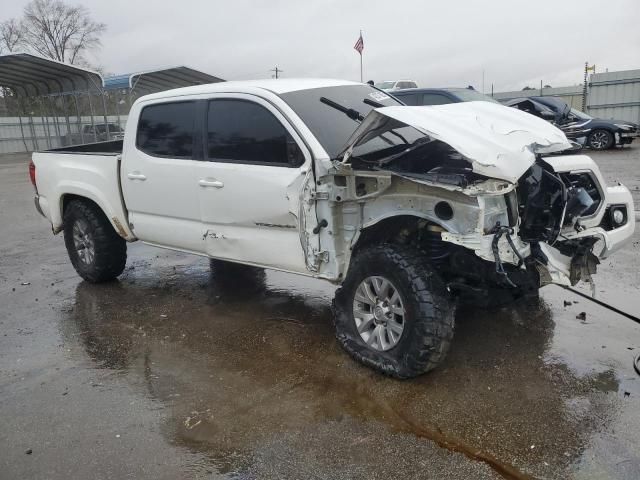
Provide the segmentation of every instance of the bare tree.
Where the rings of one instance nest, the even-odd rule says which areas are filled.
[[[15,19],[13,18],[0,23],[0,53],[11,52],[15,51],[17,47],[21,45],[24,40],[23,32],[20,23]]]
[[[24,8],[24,17],[21,23],[21,28],[23,35],[22,44],[43,56],[66,63],[82,63],[84,53],[101,46],[100,37],[106,30],[106,25],[92,20],[88,10],[83,6],[69,6],[59,0],[33,0]]]

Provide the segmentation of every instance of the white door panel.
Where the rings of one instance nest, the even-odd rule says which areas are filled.
[[[205,127],[205,156],[230,156],[201,162],[195,166],[199,190],[203,235],[206,240],[206,252],[213,257],[298,272],[308,272],[304,252],[300,238],[299,197],[311,164],[311,156],[296,133],[281,114],[266,101],[251,95],[219,94],[212,98],[214,107],[207,114],[208,121]],[[299,167],[286,166],[289,155],[298,155],[296,159],[303,165]],[[293,139],[284,149],[285,138]],[[281,163],[273,163],[273,158],[282,159]],[[245,161],[244,153],[254,161]]]
[[[192,160],[158,158],[150,156],[138,151],[132,156],[128,156],[126,165],[123,165],[122,185],[125,202],[129,212],[129,221],[133,226],[134,233],[141,240],[156,244],[198,252],[203,252],[204,248],[201,230],[200,208],[195,167],[200,162]],[[137,178],[144,175],[144,180]]]
[[[201,187],[200,192],[203,235],[207,238],[206,244],[207,254],[218,258],[241,261],[297,271],[305,271],[305,261],[299,237],[298,220],[299,194],[306,172],[300,169],[281,167],[210,162],[201,162],[196,166],[198,182],[216,183],[223,186]]]
[[[141,131],[127,136],[121,169],[121,182],[123,194],[133,232],[140,240],[159,245],[200,253],[204,252],[204,241],[201,230],[200,205],[195,167],[200,162],[192,160],[195,129],[195,102],[179,102],[169,103],[165,101],[145,106],[140,115]]]

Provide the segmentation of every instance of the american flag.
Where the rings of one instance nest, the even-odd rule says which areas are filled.
[[[354,46],[355,51],[356,49],[362,56],[362,52],[364,48],[362,33],[360,33],[360,35],[357,41]]]

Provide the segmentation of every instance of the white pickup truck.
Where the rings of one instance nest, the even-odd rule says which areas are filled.
[[[51,222],[54,234],[63,231],[70,260],[80,276],[91,283],[115,279],[125,268],[127,242],[137,241],[239,264],[275,269],[320,278],[340,285],[333,302],[338,340],[354,358],[384,373],[403,379],[432,369],[444,358],[453,335],[455,306],[458,301],[497,303],[536,293],[539,287],[551,283],[570,285],[590,280],[600,260],[619,248],[633,235],[635,219],[631,195],[623,185],[607,187],[596,164],[586,155],[557,155],[573,148],[563,133],[546,121],[511,108],[485,102],[419,107],[404,106],[390,95],[367,85],[345,81],[283,79],[195,86],[141,97],[132,107],[123,140],[98,143],[34,153],[29,173],[36,190],[36,208]]]

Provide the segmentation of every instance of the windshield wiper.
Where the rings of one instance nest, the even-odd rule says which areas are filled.
[[[343,113],[353,120],[357,121],[361,121],[365,118],[361,113],[354,109],[348,108],[333,101],[325,97],[321,97],[320,100],[323,103]]]
[[[413,151],[433,141],[430,137],[425,136],[415,140],[413,143],[399,152],[383,157],[379,159],[370,161],[356,156],[351,157],[366,163],[374,164],[380,167],[387,164],[392,162],[397,159],[404,156]]]

